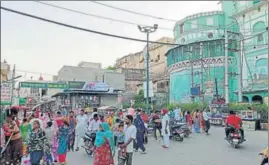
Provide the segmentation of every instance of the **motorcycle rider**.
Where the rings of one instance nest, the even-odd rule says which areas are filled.
[[[226,139],[225,137],[226,141],[228,139],[228,135],[232,132],[235,130],[233,129],[238,129],[240,132],[243,140],[245,140],[244,137],[244,130],[240,127],[242,127],[242,119],[238,116],[236,115],[234,111],[232,111],[231,109],[230,114],[226,119],[226,123],[227,127],[225,129]]]
[[[94,114],[93,116],[93,120],[91,120],[89,124],[88,131],[92,133],[96,133],[99,129],[99,127],[101,123],[101,121],[99,119],[98,114]],[[93,138],[93,145],[95,141],[95,135]]]

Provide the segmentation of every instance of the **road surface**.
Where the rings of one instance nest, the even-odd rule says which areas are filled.
[[[268,133],[264,131],[245,131],[247,141],[241,145],[239,149],[235,149],[230,146],[224,139],[224,128],[220,127],[212,127],[210,131],[211,135],[207,136],[203,134],[191,134],[189,138],[185,138],[183,142],[177,142],[171,141],[171,146],[169,149],[165,149],[161,148],[161,141],[157,141],[151,138],[146,146],[147,150],[147,154],[134,153],[133,160],[133,165],[228,165],[252,165],[259,164],[260,160],[260,156],[258,156],[258,152],[265,148],[267,144],[268,140]],[[72,152],[68,153],[68,165],[92,165],[93,159],[85,154],[84,150],[81,150],[77,152]],[[118,163],[116,161],[115,165]]]

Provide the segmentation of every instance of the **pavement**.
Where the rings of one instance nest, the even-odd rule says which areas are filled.
[[[161,148],[161,140],[157,140],[157,141],[152,138],[149,139],[149,144],[146,145],[147,150],[147,154],[134,153],[133,160],[133,165],[228,165],[255,165],[260,163],[261,157],[257,154],[267,146],[268,138],[268,131],[246,131],[245,129],[245,134],[247,141],[242,144],[238,149],[235,149],[224,140],[224,127],[212,127],[210,131],[210,135],[200,134],[192,134],[182,142],[171,141],[171,145],[169,149],[165,149]],[[69,152],[67,157],[68,160],[67,165],[93,165],[93,158],[89,156],[82,149],[77,152]],[[115,160],[115,165],[117,165],[117,160]]]

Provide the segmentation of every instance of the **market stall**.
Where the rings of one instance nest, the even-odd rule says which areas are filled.
[[[117,110],[117,108],[113,106],[103,106],[98,108],[98,113],[101,114],[106,115],[112,112],[115,113]]]
[[[256,111],[250,110],[246,110],[248,111],[241,111],[240,115],[242,119],[243,124],[243,128],[247,130],[255,130],[260,129],[260,113],[259,115]]]
[[[224,126],[226,117],[227,117],[228,113],[228,111],[227,104],[210,104],[209,106],[211,114],[209,120],[210,124],[214,125],[223,126]]]

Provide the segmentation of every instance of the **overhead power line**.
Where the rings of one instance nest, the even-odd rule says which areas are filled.
[[[83,28],[67,24],[55,21],[41,17],[29,14],[11,9],[7,8],[1,6],[1,9],[6,11],[14,13],[25,16],[43,21],[54,24],[70,28],[78,30],[84,31],[101,35],[117,38],[128,40],[130,40],[140,42],[147,42],[147,40],[140,39],[123,36],[116,35],[102,32],[88,29]],[[178,44],[162,42],[153,41],[149,41],[149,43],[154,44],[170,45],[175,46],[179,46],[183,44]],[[245,38],[241,40],[235,41],[238,42],[248,40],[253,38],[261,34],[268,32],[266,29],[264,32],[258,33],[250,37],[246,38]],[[214,44],[217,45],[221,45],[230,44],[228,43],[223,43],[219,44]]]
[[[128,37],[116,35],[102,32],[88,29],[83,28],[71,25],[70,25],[63,23],[51,20],[37,16],[29,14],[22,12],[7,8],[1,6],[1,9],[7,11],[21,15],[29,17],[43,21],[58,25],[63,26],[70,28],[79,30],[84,31],[101,35],[117,38],[121,38],[122,39],[135,41],[142,42],[147,42],[147,40],[140,39]],[[157,44],[170,45],[178,45],[180,44],[167,43],[163,42],[149,41],[149,43]]]
[[[132,25],[138,26],[138,25],[142,26],[146,26],[148,25],[141,24],[134,22],[122,20],[112,18],[108,17],[106,17],[94,14],[88,13],[73,9],[64,7],[57,5],[45,2],[37,1],[32,1],[36,3],[37,3],[51,7],[52,7],[74,13],[83,15],[88,16],[94,17],[96,18],[103,19],[116,22]],[[159,26],[158,29],[160,29],[169,31],[173,32],[171,31],[179,31],[181,30],[176,30],[171,28],[163,27]],[[196,33],[198,31],[204,32],[203,31],[207,29],[197,29]],[[219,26],[218,28],[220,28]],[[186,32],[188,32],[187,30]]]

